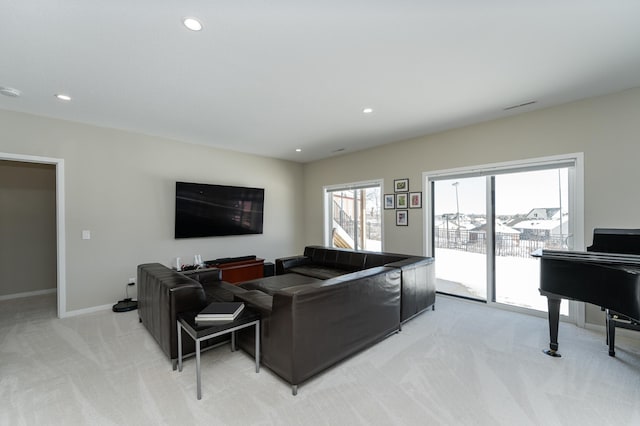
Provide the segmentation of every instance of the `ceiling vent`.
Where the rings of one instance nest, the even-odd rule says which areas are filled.
[[[514,105],[504,108],[504,111],[506,111],[534,104],[537,102],[535,101],[531,101],[523,103],[515,105]]]

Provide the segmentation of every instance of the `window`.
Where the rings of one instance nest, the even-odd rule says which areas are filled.
[[[366,182],[325,187],[325,245],[340,248],[347,248],[356,250],[381,251],[382,245],[381,180],[380,181]]]

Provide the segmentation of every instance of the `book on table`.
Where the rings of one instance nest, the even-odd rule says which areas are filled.
[[[210,323],[232,321],[241,313],[244,308],[244,303],[240,302],[215,302],[210,304],[197,314],[195,318],[196,322],[203,323]]]

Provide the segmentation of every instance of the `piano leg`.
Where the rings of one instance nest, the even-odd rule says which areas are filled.
[[[609,356],[615,357],[615,319],[613,319],[610,312],[607,308],[606,313],[606,320],[607,338],[607,342],[609,346]]]
[[[609,310],[605,311],[605,321],[606,339],[606,344],[609,345],[609,325],[610,321],[608,311]]]
[[[543,352],[550,356],[555,357],[561,357],[560,353],[558,353],[558,333],[559,325],[560,307],[561,299],[547,296],[548,302],[548,317],[549,321],[550,343],[550,350],[543,350]]]

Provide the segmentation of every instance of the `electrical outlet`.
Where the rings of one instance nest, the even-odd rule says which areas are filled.
[[[130,285],[135,284],[135,278],[132,277],[128,279],[128,282]]]

